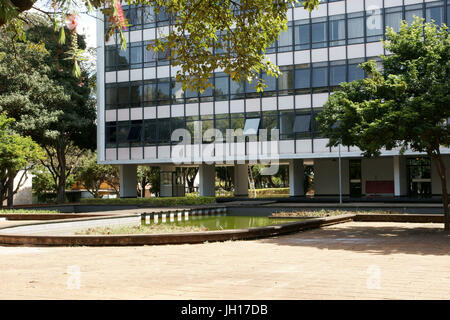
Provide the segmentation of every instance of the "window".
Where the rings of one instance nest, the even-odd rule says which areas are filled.
[[[321,62],[323,63],[317,63],[313,64],[312,73],[312,86],[316,88],[320,87],[324,87],[328,86],[328,67],[326,62]]]
[[[220,74],[216,74],[215,79],[215,86],[214,91],[215,99],[218,100],[226,100],[228,99],[229,89],[229,79],[227,75],[222,73]]]
[[[129,129],[127,140],[131,143],[131,146],[140,146],[141,144],[141,136],[142,124],[142,120],[136,120],[131,122],[131,126]]]
[[[171,90],[170,85],[170,81],[169,77],[164,79],[158,79],[158,104],[161,105],[165,105],[170,104],[170,98]]]
[[[225,139],[226,135],[226,130],[229,129],[229,119],[228,114],[218,114],[220,115],[216,115],[215,124],[215,128],[221,132],[223,136],[223,139]]]
[[[338,15],[334,16],[330,16],[329,19],[329,34],[330,46],[334,46],[345,45],[346,30],[345,29],[345,15]]]
[[[156,24],[155,23],[156,20],[155,19],[154,7],[152,6],[145,6],[141,9],[143,9],[143,20],[144,28],[154,28]]]
[[[312,25],[311,23],[312,33],[312,48],[319,48],[326,47],[327,35],[327,29],[326,18],[314,18],[316,19],[312,19]]]
[[[406,6],[405,11],[405,19],[409,26],[413,21],[414,21],[415,17],[423,18],[423,11],[422,4],[419,4],[417,5]]]
[[[171,133],[170,122],[170,118],[165,118],[163,119],[158,119],[158,142],[161,144],[169,144],[171,141]]]
[[[126,50],[118,49],[118,69],[120,70],[124,70],[129,69],[130,66],[129,61],[129,47],[127,47]]]
[[[291,94],[293,93],[294,81],[293,66],[283,66],[279,68],[282,73],[278,78],[278,85],[279,95],[286,95]]]
[[[208,102],[213,101],[213,91],[212,87],[209,87],[201,93],[200,94],[200,102]],[[213,79],[209,79],[209,82],[213,82]]]
[[[265,111],[267,112],[263,112],[262,123],[261,128],[267,130],[267,140],[270,140],[271,134],[271,130],[277,128],[277,111]]]
[[[357,13],[349,13],[347,17],[348,17],[347,23],[348,37],[348,44],[352,44],[363,43],[364,41],[364,19],[362,11]]]
[[[297,139],[298,138],[302,138],[309,137],[311,132],[311,114],[300,114],[302,115],[297,115],[295,118],[293,129],[293,133],[295,133]]]
[[[251,119],[246,119],[244,128],[243,133],[245,136],[256,135],[258,134],[259,126],[260,122],[260,118],[249,118]]]
[[[289,22],[288,25],[287,31],[280,33],[278,40],[278,52],[292,51],[293,39],[293,27],[292,22]]]
[[[117,140],[117,136],[116,129],[117,123],[115,122],[106,122],[106,135],[105,139],[106,145],[107,148],[116,147]]]
[[[401,7],[397,7],[395,8],[391,8],[385,9],[385,19],[386,27],[388,26],[394,29],[397,33],[400,29],[400,27],[402,19],[402,9]]]
[[[348,66],[348,81],[350,82],[356,80],[363,79],[365,76],[364,71],[360,68],[358,66],[359,64],[364,62],[364,60],[362,59],[353,59],[348,61],[349,65]]]
[[[121,108],[128,108],[129,106],[130,101],[129,94],[129,88],[128,83],[124,83],[126,84],[119,84],[118,89],[118,107]]]
[[[173,104],[177,104],[184,103],[184,91],[183,91],[181,82],[178,82],[174,79],[172,79],[171,86],[171,90],[172,102]]]
[[[153,49],[149,49],[148,46],[151,44],[148,41],[143,43],[144,48],[143,53],[144,59],[144,67],[152,67],[156,65],[157,56]]]
[[[198,92],[196,90],[192,91],[189,89],[187,89],[185,93],[186,101],[186,103],[189,103],[198,102]]]
[[[310,68],[310,64],[303,64],[299,65],[295,65],[295,85],[296,93],[305,93],[309,92],[310,84],[310,79],[311,73]]]
[[[310,25],[309,20],[301,20],[299,21],[295,21],[294,35],[295,37],[295,50],[302,50],[309,49],[310,47]]]
[[[149,120],[144,120],[144,135],[145,145],[155,145],[157,142],[157,121],[156,119],[153,119]]]
[[[143,57],[142,52],[142,43],[140,42],[136,42],[134,43],[132,42],[129,44],[130,48],[130,68],[133,69],[138,68],[142,68]]]
[[[373,9],[375,10],[370,10],[366,12],[366,37],[367,35],[366,41],[369,42],[376,42],[381,40],[383,36],[384,32],[383,31],[383,11],[380,9]]]
[[[280,140],[293,139],[293,133],[294,115],[294,111],[281,111],[280,114],[279,128],[280,130]]]
[[[444,21],[444,12],[443,1],[438,1],[440,2],[436,2],[428,3],[426,4],[427,8],[426,9],[426,21],[430,23],[433,19],[437,25],[441,25]]]
[[[142,23],[142,8],[138,7],[137,8],[133,6],[128,9],[128,16],[130,27],[129,26],[130,31],[136,30],[137,29],[141,27]]]
[[[230,80],[230,95],[231,93],[230,99],[239,99],[244,98],[245,87],[245,83],[243,82],[237,82]]]
[[[107,84],[105,86],[105,99],[106,109],[111,109],[116,108],[117,100],[117,89],[115,85]]]
[[[157,97],[156,80],[149,80],[144,82],[144,98],[145,106],[151,106],[156,105]]]
[[[143,99],[142,89],[143,91],[141,83],[131,83],[130,91],[131,99],[131,107],[139,107]]]
[[[276,96],[276,89],[277,79],[274,77],[270,76],[265,73],[263,75],[262,73],[262,78],[267,86],[264,90],[262,94],[264,96]]]
[[[126,121],[122,122],[119,122],[118,129],[118,134],[117,139],[118,143],[118,147],[129,147],[129,142],[128,137],[130,128],[128,122]]]
[[[340,61],[336,61],[330,62],[330,86],[338,86],[341,82],[345,82],[346,80],[346,63],[345,59]]]
[[[114,46],[105,46],[105,70],[106,72],[111,71],[115,71],[117,66],[118,57],[117,54],[117,48],[114,44]]]

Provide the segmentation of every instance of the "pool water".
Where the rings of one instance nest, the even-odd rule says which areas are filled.
[[[164,223],[168,223],[180,226],[192,226],[205,228],[209,230],[243,229],[249,228],[260,227],[296,221],[300,221],[304,219],[270,219],[265,216],[237,216],[219,215],[197,216],[189,216],[187,219],[184,215],[181,217],[174,216],[172,219],[168,218],[163,222],[160,216],[156,223],[152,218],[150,224],[158,223],[159,224]],[[142,224],[149,224],[149,222],[144,220]]]

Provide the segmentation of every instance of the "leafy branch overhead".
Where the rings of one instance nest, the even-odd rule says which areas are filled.
[[[287,12],[290,6],[298,4],[310,11],[318,6],[320,0],[282,0],[276,1],[254,0],[127,0],[126,4],[150,6],[155,13],[163,12],[171,17],[172,24],[148,49],[167,52],[173,61],[173,65],[180,67],[176,77],[183,85],[183,89],[187,89],[203,91],[212,85],[209,80],[215,70],[224,70],[235,82],[246,81],[254,84],[259,92],[266,86],[260,75],[278,76],[280,72],[277,66],[268,60],[265,54],[266,49],[277,40],[280,33],[287,30]],[[99,8],[105,15],[108,28],[104,37],[108,38],[118,33],[123,49],[126,49],[125,31],[128,25],[119,0],[79,0],[91,11]],[[64,25],[73,27],[76,14],[75,0],[52,0],[53,12],[46,12],[60,30],[60,41],[65,41]],[[0,5],[0,26],[17,17],[20,13],[33,7],[36,0],[4,0]],[[79,74],[75,68],[82,55],[74,42],[69,56],[74,62],[75,74]]]

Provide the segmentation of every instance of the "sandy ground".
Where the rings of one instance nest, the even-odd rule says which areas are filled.
[[[450,299],[450,236],[444,233],[440,224],[376,223],[351,222],[271,239],[188,245],[126,247],[0,247],[0,299]]]

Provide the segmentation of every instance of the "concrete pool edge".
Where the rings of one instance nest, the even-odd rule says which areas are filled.
[[[8,233],[22,227],[34,228],[33,226],[40,228],[48,224],[77,222],[81,220],[85,221],[113,219],[121,219],[135,217],[135,215],[76,219],[76,221],[50,221],[5,227],[0,229],[0,245],[18,245],[41,246],[122,246],[145,245],[188,244],[234,240],[246,240],[270,237],[292,233],[334,224],[352,221],[355,215],[351,214],[337,216],[311,219],[295,222],[290,222],[271,226],[254,228],[184,233],[156,234],[120,235],[69,235],[65,236],[37,235],[7,233],[1,232],[8,229]]]

